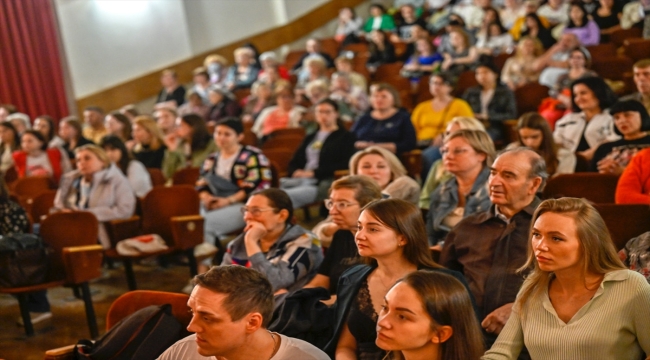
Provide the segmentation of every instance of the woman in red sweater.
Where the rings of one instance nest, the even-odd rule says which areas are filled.
[[[650,165],[650,147],[637,153],[630,162],[619,179],[616,191],[615,200],[617,204],[650,204]]]

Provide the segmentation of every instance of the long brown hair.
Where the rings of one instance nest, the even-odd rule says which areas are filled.
[[[532,149],[545,159],[548,174],[551,175],[556,172],[559,161],[557,157],[557,145],[553,139],[553,135],[547,121],[539,114],[535,112],[529,112],[522,115],[519,119],[517,125],[517,133],[519,145],[524,146],[519,130],[523,128],[527,128],[541,131],[543,138],[541,146],[538,150]]]
[[[441,272],[422,270],[410,273],[396,283],[393,287],[401,282],[406,284],[417,293],[418,297],[431,320],[432,330],[436,331],[438,326],[450,326],[454,332],[448,340],[440,344],[441,354],[440,360],[477,360],[481,357],[485,350],[482,333],[472,305],[470,294],[463,284],[452,276]],[[395,351],[391,354],[393,359],[403,359],[401,352]]]
[[[405,238],[405,243],[403,247],[403,255],[406,260],[420,268],[442,268],[442,266],[436,263],[432,258],[429,248],[425,226],[420,209],[415,205],[400,199],[386,199],[373,201],[362,208],[362,212],[365,211],[379,221],[379,222]],[[366,263],[370,265],[376,265],[376,260],[372,259],[365,259]]]
[[[584,199],[563,197],[559,199],[549,199],[542,202],[538,207],[531,220],[531,239],[533,225],[541,215],[548,212],[569,215],[574,219],[583,259],[582,275],[586,277],[588,273],[597,274],[605,274],[612,271],[625,269],[618,255],[606,225],[597,210]],[[531,241],[529,239],[527,263],[518,270],[522,272],[532,269],[527,277],[516,304],[520,309],[530,297],[538,295],[547,288],[551,277],[551,273],[540,269],[535,256]]]

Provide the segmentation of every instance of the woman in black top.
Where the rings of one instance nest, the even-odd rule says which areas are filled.
[[[331,221],[323,231],[334,233],[332,240],[325,257],[318,270],[317,274],[304,288],[320,287],[327,288],[332,296],[326,303],[331,304],[335,302],[338,282],[340,275],[351,266],[359,263],[359,258],[354,238],[357,227],[357,221],[362,208],[372,201],[382,198],[381,190],[375,181],[368,177],[360,175],[353,175],[344,177],[333,182],[330,191],[329,198],[325,200],[325,205],[329,212]]]
[[[548,49],[557,42],[553,37],[550,30],[544,26],[536,13],[530,13],[525,16],[525,22],[527,29],[521,33],[521,37],[530,36],[538,39],[544,48],[544,49]]]

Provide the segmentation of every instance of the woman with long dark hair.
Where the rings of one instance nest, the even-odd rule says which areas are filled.
[[[168,148],[173,151],[180,152],[183,156],[187,166],[196,167],[200,167],[206,158],[217,149],[215,144],[207,128],[205,120],[196,114],[189,114],[176,118],[176,130],[177,142],[167,142]]]
[[[152,184],[150,176],[143,164],[137,160],[133,159],[132,155],[127,150],[123,141],[118,137],[114,135],[107,135],[100,141],[100,147],[104,149],[110,161],[118,167],[127,178],[136,196],[140,198],[144,197],[152,188]]]
[[[571,173],[574,169],[567,169],[560,172],[561,167],[557,156],[557,146],[554,141],[552,132],[546,120],[539,114],[535,112],[530,112],[522,115],[519,119],[516,126],[518,140],[508,147],[519,146],[524,146],[532,149],[545,159],[546,169],[549,176],[558,173]]]

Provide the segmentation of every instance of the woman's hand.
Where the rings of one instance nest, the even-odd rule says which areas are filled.
[[[267,234],[267,231],[263,224],[257,221],[250,220],[247,224],[244,229],[245,234],[245,241],[248,247],[248,243],[253,243],[257,244],[257,242]]]
[[[620,166],[618,162],[612,159],[608,158],[604,158],[597,163],[598,172],[602,174],[608,174],[621,175],[624,169],[624,168]]]
[[[178,144],[177,137],[175,133],[172,133],[165,135],[164,140],[165,145],[170,151],[174,151],[178,149]]]

